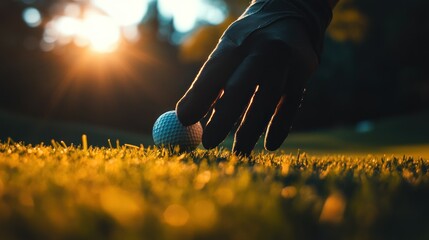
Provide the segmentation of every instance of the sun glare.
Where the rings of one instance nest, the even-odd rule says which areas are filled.
[[[117,49],[122,38],[135,43],[139,38],[139,33],[137,26],[142,20],[147,13],[148,7],[148,0],[91,0],[89,5],[84,7],[74,3],[69,3],[62,6],[62,13],[55,17],[46,24],[44,36],[41,45],[42,50],[52,50],[54,46],[72,43],[79,47],[87,47],[95,52],[102,53],[110,53]]]
[[[65,17],[60,17],[55,20],[54,23],[55,30],[57,33],[67,37],[71,37],[75,35],[79,30],[81,23],[82,22],[78,19],[76,19],[71,17],[63,16]]]
[[[82,27],[81,38],[85,38],[87,39],[92,50],[103,53],[113,52],[118,46],[120,39],[120,27],[110,18],[94,12],[88,12],[82,22],[83,26]]]
[[[140,33],[138,27],[148,13],[150,4],[154,0],[88,0],[86,5],[77,2],[71,3],[58,3],[53,5],[52,10],[56,12],[56,16],[50,21],[46,23],[44,35],[40,46],[43,51],[52,51],[56,46],[66,45],[72,43],[79,47],[90,49],[100,53],[109,53],[115,51],[118,47],[121,40],[125,40],[129,42],[137,42],[140,38]],[[219,24],[225,19],[226,15],[225,5],[218,1],[190,0],[158,0],[157,5],[161,18],[165,22],[172,22],[177,33],[187,34],[200,24]],[[23,13],[23,19],[30,27],[35,27],[41,24],[41,15],[36,8],[28,8]]]

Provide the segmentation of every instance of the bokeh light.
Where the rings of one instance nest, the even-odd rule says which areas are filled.
[[[81,9],[79,5],[75,3],[69,3],[65,5],[64,9],[64,13],[66,16],[75,17],[75,18],[79,17],[81,13]]]
[[[163,16],[168,18],[172,18],[175,29],[180,32],[185,32],[189,31],[195,27],[196,22],[198,18],[198,14],[199,6],[200,1],[196,0],[184,0],[180,1],[170,0],[163,0],[159,1],[159,10]]]
[[[41,14],[36,8],[30,7],[24,10],[22,15],[23,19],[28,26],[31,27],[35,27],[39,26],[42,22],[42,18]]]
[[[46,23],[44,35],[40,46],[42,50],[47,51],[53,50],[57,46],[67,45],[73,42],[77,47],[88,48],[100,53],[105,52],[109,53],[115,51],[119,46],[122,40],[134,43],[140,40],[140,32],[138,27],[148,14],[151,4],[155,4],[153,0],[90,0],[85,5],[78,2],[60,3],[52,5],[51,10],[54,14],[51,20]],[[179,42],[185,35],[203,24],[218,24],[224,21],[227,16],[226,5],[223,1],[191,0],[184,0],[180,1],[170,0],[158,0],[156,5],[160,14],[160,22],[167,25],[171,23],[176,34],[170,39],[174,42]],[[41,24],[41,17],[39,12],[33,8],[29,8],[28,12],[23,16],[26,22],[31,26],[37,26]]]
[[[134,25],[140,23],[142,19],[146,14],[148,9],[148,1],[146,0],[93,0],[92,2],[94,6],[105,12],[109,16],[115,20],[119,25],[123,26]]]
[[[66,45],[72,43],[79,47],[88,48],[96,52],[103,53],[109,53],[115,51],[123,38],[131,42],[135,42],[139,40],[140,34],[137,26],[142,20],[147,13],[148,7],[148,0],[128,0],[124,1],[112,0],[91,0],[88,5],[80,5],[77,3],[60,4],[53,7],[56,11],[60,10],[54,18],[46,24],[43,38],[40,46],[42,50],[47,51],[53,50],[58,45]]]
[[[124,38],[128,40],[130,42],[136,42],[140,39],[140,35],[139,30],[137,25],[133,25],[131,26],[127,26],[122,28],[122,33]]]
[[[168,206],[164,212],[163,214],[165,222],[170,225],[173,226],[177,227],[185,225],[188,221],[190,216],[189,215],[189,211],[188,213],[187,209],[180,205],[176,204],[171,204],[173,205]]]
[[[159,10],[162,17],[168,20],[170,19],[173,20],[173,24],[176,31],[184,33],[188,32],[192,30],[196,27],[199,22],[206,22],[210,24],[218,24],[225,20],[227,15],[226,11],[222,11],[227,8],[221,2],[217,1],[186,0],[179,1],[173,0],[158,0],[158,6]]]

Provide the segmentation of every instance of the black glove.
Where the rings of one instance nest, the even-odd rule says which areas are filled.
[[[213,105],[214,109],[203,135],[203,144],[206,149],[214,148],[224,140],[236,123],[241,123],[235,135],[233,153],[246,155],[250,154],[260,136],[266,128],[265,147],[268,151],[278,149],[289,133],[292,121],[299,107],[306,81],[316,69],[319,63],[319,58],[324,32],[331,19],[332,13],[326,0],[257,0],[246,10],[244,14],[227,29],[221,38],[217,46],[204,65],[190,88],[177,104],[176,109],[180,121],[185,125],[190,125],[195,123],[205,116]]]

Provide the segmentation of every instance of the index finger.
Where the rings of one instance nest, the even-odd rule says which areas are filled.
[[[186,126],[191,125],[199,121],[209,110],[218,97],[225,85],[227,81],[241,61],[240,54],[237,53],[236,47],[233,43],[226,39],[223,39],[210,56],[201,69],[191,86],[184,95],[178,102],[176,106],[176,111],[180,122]]]

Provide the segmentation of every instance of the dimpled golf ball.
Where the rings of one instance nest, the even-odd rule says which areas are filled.
[[[190,151],[196,149],[199,144],[201,143],[203,130],[200,122],[190,126],[183,126],[180,122],[175,111],[168,111],[159,117],[154,124],[152,132],[154,143],[158,146],[170,147],[174,147],[179,146],[181,151]]]

